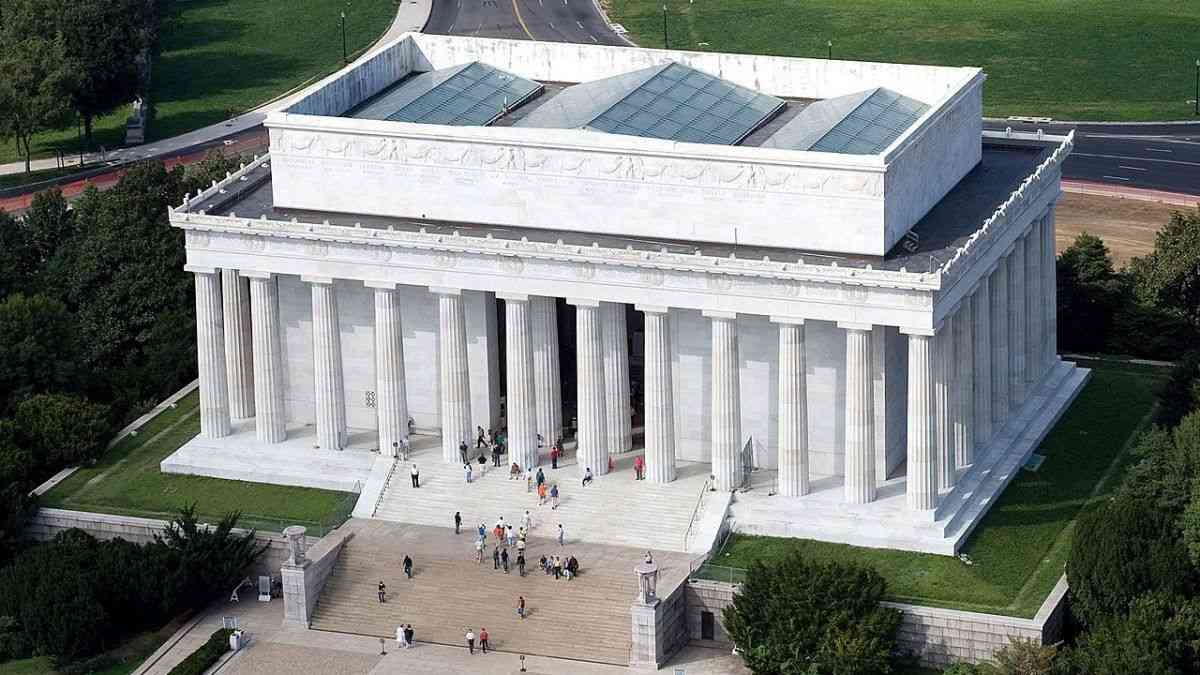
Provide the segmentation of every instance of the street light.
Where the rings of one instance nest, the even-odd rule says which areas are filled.
[[[667,17],[668,7],[666,3],[662,4],[663,18],[663,25],[664,47],[665,49],[669,49],[668,26],[668,21]]]
[[[831,60],[832,58],[832,41],[828,39],[827,44],[827,59]]]
[[[346,19],[346,15],[344,11],[340,12],[341,24],[342,39],[343,53],[343,59],[344,65],[348,63],[346,39],[346,30],[345,25]]]
[[[1200,59],[1197,59],[1195,63],[1196,69],[1196,85],[1195,89],[1196,93],[1194,115],[1200,116]]]

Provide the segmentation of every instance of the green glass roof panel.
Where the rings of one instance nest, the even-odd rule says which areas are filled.
[[[877,88],[813,103],[763,142],[762,146],[799,150],[807,150],[848,154],[877,154],[882,152],[914,124],[930,108],[927,104],[884,88]]]
[[[543,88],[541,84],[512,74],[480,62],[471,63],[419,74],[396,85],[350,113],[351,117],[406,122],[463,126],[485,126],[540,93]]]

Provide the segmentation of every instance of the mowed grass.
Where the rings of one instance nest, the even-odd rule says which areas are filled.
[[[235,0],[193,0],[169,3],[175,17],[164,26],[161,42],[162,53],[153,66],[150,97],[156,106],[156,115],[147,128],[147,144],[216,123],[250,109],[337,69],[342,65],[342,36],[339,12],[346,10],[346,43],[351,59],[378,39],[387,29],[395,15],[394,0]],[[95,143],[111,149],[123,144],[123,125],[130,111],[126,107],[95,122]],[[56,147],[75,151],[77,132],[74,128],[41,134],[35,138],[34,157],[52,156]],[[15,145],[0,143],[0,162],[18,161]]]
[[[41,506],[162,519],[171,519],[183,505],[194,503],[202,520],[214,522],[230,510],[241,510],[241,526],[274,531],[291,524],[306,525],[311,535],[318,536],[342,523],[353,508],[357,495],[332,491],[160,473],[158,464],[199,432],[198,392],[194,392],[179,402],[175,409],[168,409],[143,426],[136,437],[127,437],[107,452],[95,466],[81,468],[42,497]]]
[[[1037,472],[1020,471],[968,540],[962,551],[974,564],[968,565],[954,557],[858,547],[805,540],[733,535],[725,549],[713,557],[712,565],[746,569],[754,559],[772,560],[795,550],[815,559],[872,564],[887,580],[890,598],[898,601],[1032,618],[1063,572],[1076,520],[1083,508],[1114,489],[1131,458],[1130,441],[1149,417],[1164,370],[1089,361],[1081,365],[1094,368],[1091,380],[1040,446],[1047,458]],[[728,577],[730,570],[714,568],[704,572],[712,578]]]
[[[1200,3],[1173,0],[799,0],[667,0],[670,47],[681,49],[827,58],[827,40],[836,59],[982,67],[989,76],[984,86],[984,113],[990,116],[1033,115],[1075,120],[1159,120],[1192,118],[1197,50],[1195,36],[1200,30]],[[663,47],[663,0],[609,0],[609,18],[624,25],[638,45]]]

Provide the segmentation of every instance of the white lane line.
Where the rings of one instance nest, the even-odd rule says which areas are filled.
[[[582,31],[584,28],[584,27],[580,20],[579,22],[577,19],[577,25]]]
[[[1103,178],[1113,180],[1126,181],[1130,181],[1130,178],[1122,177],[1118,176],[1104,175]]]
[[[594,36],[589,34],[589,36],[588,36],[592,42],[598,42],[597,38]]]
[[[1147,151],[1166,153],[1172,153],[1173,151],[1169,149],[1155,148],[1146,148]]]
[[[483,21],[481,20],[478,27],[473,31],[472,35],[477,35],[482,28]]]
[[[549,22],[549,27],[553,30],[555,30],[555,26],[553,22]]]
[[[1071,157],[1085,157],[1131,161],[1139,161],[1160,164],[1167,164],[1189,166],[1200,166],[1200,162],[1192,162],[1179,160],[1161,159],[1121,155],[1072,152]]]
[[[452,22],[448,30],[448,33],[453,34],[454,29],[456,24],[456,22]]]
[[[1144,167],[1139,167],[1122,165],[1118,165],[1118,168],[1129,170],[1140,171],[1147,171],[1148,169]]]

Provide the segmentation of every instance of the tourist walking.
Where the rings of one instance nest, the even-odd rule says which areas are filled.
[[[465,634],[465,637],[470,654],[474,655],[475,635],[468,627]]]
[[[500,450],[498,446],[493,446],[491,451],[493,464],[496,468],[501,466],[501,460],[500,462],[501,455]]]
[[[644,471],[644,464],[643,457],[640,455],[635,458],[634,462],[635,480],[642,480]]]
[[[464,465],[464,470],[466,482],[468,484],[472,483],[472,468],[469,463]]]
[[[468,447],[465,441],[460,442],[459,450],[462,463],[465,464],[469,463],[468,454]]]
[[[408,579],[412,579],[413,561],[409,555],[405,555],[403,562],[403,569]]]
[[[481,448],[485,446],[486,442],[485,435],[485,431],[482,426],[477,426],[477,432],[476,449]]]
[[[526,560],[523,553],[523,549],[521,548],[521,544],[519,543],[518,553],[516,561],[520,576],[523,577],[525,576],[525,570]]]
[[[509,574],[509,557],[507,548],[502,550],[501,557],[500,555],[503,570],[505,574]]]
[[[500,548],[502,547],[498,546],[493,549],[493,554],[492,554],[494,565],[494,570],[499,570],[500,554]]]
[[[489,644],[489,637],[488,633],[484,627],[481,627],[478,636],[482,653],[486,654],[488,652]]]
[[[552,464],[552,469],[557,469],[558,467],[559,450],[557,444],[551,446],[550,457]]]
[[[409,434],[409,437],[415,433],[415,422],[413,418],[409,417],[407,422],[407,426]]]
[[[516,541],[516,536],[512,526],[508,525],[506,529],[506,540],[508,546],[514,546]]]
[[[517,613],[520,618],[524,620],[525,616],[526,604],[523,596],[519,596],[517,607]]]
[[[556,581],[560,578],[562,571],[562,564],[561,560],[559,556],[555,555],[553,558],[552,567],[553,565],[553,574]]]
[[[529,510],[525,510],[520,522],[520,526],[523,530],[528,531],[531,526],[531,515]]]
[[[589,467],[585,469],[585,473],[582,479],[582,486],[586,487],[590,483],[594,480],[593,474],[591,468]]]
[[[415,631],[412,624],[407,624],[405,628],[406,649],[410,647],[415,644]]]
[[[551,487],[550,494],[551,499],[552,503],[552,510],[556,510],[559,505],[559,492],[556,484]]]
[[[563,525],[559,522],[557,530],[557,539],[560,546],[564,546],[564,530]]]
[[[397,626],[395,633],[397,645],[397,648],[407,648],[407,639],[405,627],[403,624]]]
[[[484,556],[485,541],[482,537],[476,541],[476,551],[477,563],[481,564]]]
[[[402,456],[400,450],[398,442],[392,442],[392,457],[396,458],[400,458]],[[396,630],[401,631],[402,626]]]
[[[413,488],[419,488],[419,471],[416,463],[413,463],[410,473]]]
[[[539,500],[538,502],[539,506],[544,505],[546,500],[547,492],[546,483],[540,483],[537,488],[537,492]]]
[[[406,461],[410,458],[411,450],[411,443],[409,438],[407,437],[401,439],[399,449],[401,454],[401,458]]]
[[[480,523],[478,527],[478,538],[482,540],[486,538],[486,529],[484,524]]]
[[[527,491],[528,494],[533,491],[533,473],[532,466],[526,468],[525,475]]]
[[[455,531],[456,535],[460,534],[461,525],[462,521],[461,513],[456,511],[454,515]]]
[[[384,582],[381,579],[378,584],[378,600],[381,604],[385,602],[386,586]]]

